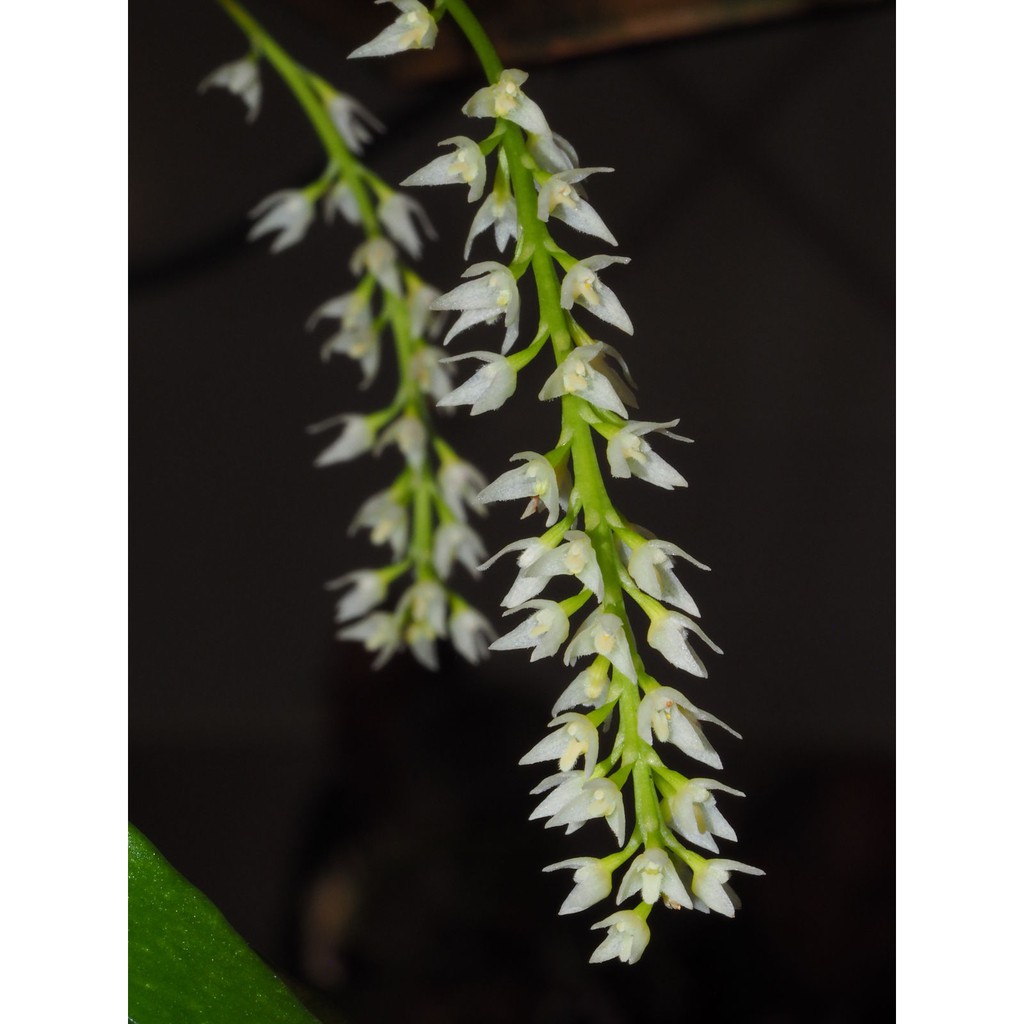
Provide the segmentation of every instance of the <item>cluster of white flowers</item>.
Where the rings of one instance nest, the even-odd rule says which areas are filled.
[[[525,765],[555,762],[555,770],[532,790],[540,799],[531,816],[570,835],[602,819],[615,842],[614,853],[561,860],[544,870],[571,869],[574,883],[559,912],[579,913],[613,897],[617,908],[592,926],[607,931],[590,960],[636,963],[651,939],[648,919],[654,904],[733,916],[740,903],[728,883],[732,873],[764,873],[736,860],[703,856],[737,835],[717,805],[716,794],[744,795],[717,780],[684,775],[662,759],[677,751],[714,770],[723,764],[703,729],[710,723],[739,735],[647,669],[637,633],[670,666],[700,680],[708,675],[693,638],[721,654],[699,624],[700,610],[679,575],[682,562],[708,569],[673,543],[656,537],[621,514],[608,495],[600,449],[610,477],[639,479],[667,491],[687,486],[684,477],[651,444],[689,439],[672,432],[679,422],[632,419],[637,389],[622,354],[587,328],[634,334],[633,322],[603,275],[630,260],[601,253],[575,258],[551,236],[557,222],[611,247],[619,243],[585,194],[583,183],[608,167],[582,167],[573,145],[552,130],[541,107],[525,92],[526,72],[502,68],[464,0],[446,0],[432,12],[417,0],[377,0],[398,7],[398,19],[350,56],[371,57],[433,47],[441,11],[462,27],[486,68],[490,83],[472,94],[461,110],[468,117],[494,123],[482,141],[462,134],[442,141],[444,152],[404,179],[402,186],[463,185],[470,203],[480,203],[465,241],[465,257],[490,228],[499,256],[514,242],[510,259],[475,261],[452,290],[439,295],[409,267],[402,252],[417,260],[433,230],[420,204],[365,169],[355,156],[383,126],[361,105],[295,64],[249,19],[228,8],[250,36],[251,55],[215,71],[200,87],[220,86],[242,97],[253,119],[260,102],[259,61],[264,57],[283,74],[306,108],[319,103],[314,121],[329,156],[325,174],[305,188],[274,193],[256,208],[250,238],[273,237],[271,252],[286,250],[304,238],[320,209],[361,227],[365,236],[348,260],[355,287],[320,304],[307,326],[332,326],[320,349],[325,361],[340,355],[360,365],[363,388],[375,381],[384,340],[391,337],[399,369],[399,388],[389,405],[372,413],[343,412],[310,429],[337,432],[315,461],[324,467],[395,447],[405,465],[390,487],[364,501],[351,525],[391,556],[387,568],[354,570],[336,579],[338,637],[360,641],[380,665],[405,647],[426,667],[438,668],[437,641],[447,639],[472,663],[491,650],[528,650],[531,662],[560,655],[566,667],[583,663],[553,704],[548,732],[520,760]],[[479,415],[499,409],[515,394],[519,373],[546,350],[554,362],[536,398],[561,407],[561,426],[553,449],[512,454],[513,467],[489,482],[436,434],[427,401]],[[502,637],[448,583],[457,567],[473,575],[515,552],[518,572],[501,604],[517,621]],[[487,502],[525,501],[524,519],[541,512],[544,526],[538,535],[513,540],[489,560],[468,519]],[[490,325],[504,332],[492,348],[444,355],[452,339]],[[540,318],[529,344],[520,342],[523,281],[535,289]],[[456,387],[454,368],[468,358],[480,364]],[[401,579],[403,588],[387,610],[389,591]],[[441,340],[442,316],[457,314]]]
[[[708,675],[692,638],[721,653],[695,620],[701,613],[679,576],[678,560],[707,569],[675,544],[652,536],[617,512],[607,493],[593,442],[602,439],[610,477],[635,477],[666,490],[687,486],[684,478],[650,443],[654,435],[688,441],[671,430],[679,423],[632,420],[636,386],[619,351],[591,335],[581,319],[588,315],[630,336],[634,326],[616,294],[603,280],[604,272],[629,259],[601,254],[574,259],[548,234],[554,219],[614,246],[617,240],[581,190],[582,180],[610,168],[580,166],[573,146],[552,131],[540,106],[524,92],[526,72],[507,68],[469,98],[462,110],[468,117],[494,119],[494,132],[482,143],[462,135],[441,142],[449,150],[406,178],[403,185],[465,185],[470,203],[484,200],[470,227],[465,252],[491,226],[499,253],[513,240],[518,243],[509,264],[489,260],[471,265],[462,276],[470,279],[432,301],[432,309],[459,313],[443,344],[480,325],[499,325],[505,330],[496,351],[474,350],[448,360],[478,360],[481,366],[440,401],[447,406],[467,405],[473,416],[498,409],[515,393],[518,372],[548,347],[556,361],[537,398],[562,401],[562,428],[556,448],[547,453],[524,451],[511,456],[516,465],[481,489],[480,501],[526,500],[525,514],[544,513],[545,532],[512,542],[480,567],[487,568],[505,553],[517,553],[518,574],[503,602],[507,614],[523,616],[510,630],[490,643],[491,650],[528,650],[531,661],[560,655],[567,666],[588,662],[554,703],[549,733],[524,755],[521,764],[556,762],[556,770],[533,790],[541,798],[532,816],[572,834],[593,819],[604,819],[618,849],[605,858],[575,857],[544,869],[572,868],[574,885],[559,913],[579,913],[614,895],[618,905],[638,897],[636,906],[611,913],[592,927],[608,931],[591,959],[637,962],[650,938],[647,918],[653,904],[733,915],[739,902],[727,883],[732,872],[763,873],[731,859],[706,859],[693,848],[718,853],[717,840],[737,837],[716,804],[714,793],[743,794],[715,780],[686,777],[661,760],[671,746],[704,765],[720,768],[722,761],[703,731],[708,722],[734,731],[646,670],[626,602],[646,625],[646,643],[670,665],[700,679]],[[532,271],[540,306],[539,330],[530,345],[513,352],[520,333],[520,287]],[[354,55],[399,47],[396,27]],[[608,749],[603,750],[598,726],[614,724]],[[569,597],[545,596],[549,587],[569,585]],[[488,158],[494,154],[493,188],[487,192]],[[616,890],[612,875],[625,868]],[[414,5],[400,4],[409,19]],[[447,9],[458,20],[457,4]]]
[[[359,102],[292,61],[237,4],[226,8],[250,37],[251,55],[214,71],[199,87],[219,86],[242,97],[253,120],[261,99],[260,60],[267,59],[294,91],[319,131],[329,160],[322,177],[304,188],[276,191],[254,208],[250,240],[272,236],[271,252],[278,253],[302,241],[314,221],[318,202],[328,223],[338,216],[360,229],[361,237],[347,262],[355,287],[318,305],[307,321],[307,330],[330,327],[319,349],[325,362],[339,355],[359,365],[363,389],[373,384],[389,339],[398,365],[398,389],[386,407],[370,413],[344,412],[310,427],[310,433],[337,432],[314,460],[317,467],[331,466],[394,446],[405,465],[390,487],[362,502],[350,531],[366,530],[371,544],[386,547],[391,558],[387,567],[350,571],[327,585],[339,592],[335,616],[339,639],[357,640],[376,656],[375,668],[406,647],[423,666],[438,669],[437,641],[447,639],[469,661],[477,664],[496,635],[486,618],[453,589],[449,582],[458,564],[474,576],[486,554],[482,541],[466,520],[470,511],[483,512],[476,496],[486,481],[437,434],[428,403],[452,404],[452,373],[436,341],[445,315],[434,307],[440,295],[409,266],[405,256],[417,259],[434,231],[419,201],[390,187],[356,157],[384,126]],[[435,22],[416,0],[396,0],[403,14],[397,23],[359,53],[367,56],[432,45]],[[392,589],[398,590],[389,610],[384,608]]]

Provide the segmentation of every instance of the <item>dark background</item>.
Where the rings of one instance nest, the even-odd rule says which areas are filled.
[[[393,456],[314,472],[306,425],[336,412],[380,405],[391,381],[359,394],[351,366],[323,365],[302,324],[312,307],[347,288],[351,230],[316,225],[303,244],[276,257],[245,241],[246,211],[272,190],[303,185],[323,169],[318,144],[289,95],[267,72],[262,115],[250,127],[233,96],[195,93],[198,80],[247,46],[215,4],[192,1],[132,9],[131,243],[133,543],[133,677],[130,815],[174,864],[213,899],[243,936],[328,1016],[359,1022],[663,1021],[856,1022],[891,1018],[893,965],[893,248],[894,15],[887,3],[668,41],[532,68],[528,91],[588,165],[618,168],[591,181],[590,196],[633,264],[607,273],[637,329],[621,346],[640,385],[642,419],[673,419],[699,443],[666,451],[691,487],[671,494],[634,482],[616,490],[620,508],[713,566],[713,573],[684,576],[724,657],[711,656],[709,681],[684,681],[687,695],[744,733],[743,742],[712,735],[726,765],[721,777],[748,797],[721,801],[741,838],[722,853],[765,868],[766,878],[736,878],[745,905],[735,920],[653,910],[651,944],[638,966],[587,966],[599,910],[557,918],[570,875],[541,875],[543,864],[608,848],[595,825],[570,838],[526,820],[542,770],[515,766],[541,733],[569,671],[513,651],[476,672],[450,657],[434,676],[403,656],[375,675],[359,647],[335,644],[326,578],[376,562],[378,553],[344,535],[357,503],[396,472]],[[252,11],[289,51],[370,106],[390,127],[369,158],[394,183],[433,157],[437,140],[481,128],[457,114],[477,76],[400,85],[383,62],[344,62],[351,45],[290,7],[261,2]],[[548,448],[558,427],[555,405],[535,413],[528,378],[502,413],[450,419],[443,429],[493,477],[512,450]],[[426,250],[424,275],[444,290],[456,284],[471,213],[462,189],[419,190],[445,241]],[[496,507],[481,529],[491,548],[528,533],[511,507]],[[513,571],[500,562],[477,593],[480,607],[493,610]],[[562,242],[580,257],[607,248],[565,229]],[[498,343],[487,329],[454,344],[459,351]]]

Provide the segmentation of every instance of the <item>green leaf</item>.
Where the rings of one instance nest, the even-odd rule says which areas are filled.
[[[245,943],[210,901],[179,874],[137,829],[129,823],[129,1019],[137,1024],[318,1024],[315,1019]]]

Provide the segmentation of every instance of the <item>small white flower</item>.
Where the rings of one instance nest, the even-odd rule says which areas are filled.
[[[612,171],[612,168],[576,168],[554,173],[540,189],[538,196],[538,218],[546,223],[553,215],[578,231],[598,237],[614,245],[618,243],[596,211],[580,194],[574,185],[594,173]]]
[[[623,401],[635,406],[635,397],[611,366],[607,364],[606,353],[621,359],[616,350],[602,342],[593,342],[573,349],[546,381],[538,396],[543,400],[549,400],[569,394],[582,398],[597,408],[610,410],[625,418],[627,412]]]
[[[462,521],[453,521],[440,526],[435,533],[433,551],[433,564],[439,576],[443,579],[448,579],[454,564],[457,559],[475,578],[479,576],[477,565],[486,555],[486,549],[478,534]]]
[[[396,615],[401,622],[407,615],[409,620],[405,628],[405,639],[417,660],[426,667],[436,671],[439,666],[436,648],[436,639],[446,635],[447,621],[447,598],[444,588],[432,580],[420,580],[409,588],[403,595],[396,608]]]
[[[674,866],[664,850],[653,847],[636,857],[625,874],[615,900],[619,903],[639,892],[644,902],[654,905],[662,895],[676,909],[683,907],[692,910],[692,902]]]
[[[581,260],[569,269],[562,281],[560,299],[561,307],[567,310],[579,303],[600,319],[617,327],[629,335],[633,335],[633,325],[614,292],[600,281],[596,272],[616,263],[628,264],[630,260],[624,257],[600,255]]]
[[[479,359],[484,364],[462,384],[438,401],[438,406],[451,407],[462,405],[471,405],[470,415],[476,415],[499,408],[515,392],[517,375],[506,357],[486,351],[474,351],[446,358],[444,362],[449,363],[469,358]]]
[[[501,351],[505,354],[517,338],[519,327],[519,297],[516,279],[508,268],[494,261],[485,261],[471,266],[461,275],[465,278],[477,277],[460,285],[436,299],[430,307],[435,310],[461,310],[461,314],[443,340],[446,346],[453,337],[470,327],[483,322],[491,323],[503,316],[506,329]]]
[[[428,623],[436,636],[446,636],[446,614],[447,600],[444,588],[434,580],[420,580],[408,588],[402,596],[396,608],[396,614],[401,615],[407,612],[413,621]]]
[[[326,361],[333,355],[344,355],[358,362],[363,373],[362,388],[368,387],[375,379],[380,363],[380,349],[379,336],[374,326],[369,309],[363,307],[360,311],[343,319],[340,330],[328,338],[321,347],[321,358]]]
[[[513,585],[500,603],[504,607],[513,607],[536,596],[542,592],[548,581],[547,577],[535,578],[528,575],[529,568],[542,556],[551,549],[551,545],[538,538],[528,538],[511,542],[478,567],[482,570],[486,570],[499,558],[510,551],[521,550],[517,560],[520,571]]]
[[[343,181],[339,181],[328,190],[324,199],[324,211],[325,219],[328,224],[332,223],[336,214],[340,216],[350,224],[358,226],[361,222],[361,212],[354,194],[348,184]]]
[[[443,463],[438,475],[438,482],[443,500],[450,510],[464,522],[467,518],[467,507],[479,514],[484,514],[486,510],[478,497],[480,491],[486,484],[486,479],[474,465],[462,459],[451,459]]]
[[[422,241],[419,235],[420,230],[429,239],[436,240],[437,235],[425,211],[419,202],[401,192],[394,192],[380,203],[377,212],[382,224],[392,239],[402,246],[413,258],[419,259],[422,252]],[[420,223],[417,229],[416,219]]]
[[[459,609],[450,619],[449,626],[452,642],[459,654],[473,665],[477,664],[488,655],[488,643],[498,635],[487,619],[475,609],[466,606]]]
[[[509,241],[517,238],[519,233],[518,217],[513,197],[507,192],[501,195],[495,191],[490,194],[481,205],[471,224],[464,251],[464,257],[468,260],[474,239],[493,224],[496,244],[499,251],[504,251]]]
[[[367,617],[339,631],[336,638],[343,640],[357,640],[362,642],[368,652],[380,652],[372,667],[376,670],[381,668],[401,646],[399,620],[395,615],[383,612],[375,612]]]
[[[527,73],[518,69],[504,69],[496,83],[478,90],[462,108],[463,113],[471,117],[503,118],[516,124],[531,133],[540,134],[551,133],[540,107],[522,91],[521,87],[528,77]]]
[[[482,490],[478,497],[484,503],[528,497],[538,499],[548,510],[546,525],[551,527],[558,518],[559,506],[559,487],[555,470],[545,456],[530,451],[514,454],[509,461],[524,461],[523,465],[504,473]]]
[[[350,460],[368,451],[374,443],[375,435],[367,417],[355,414],[343,414],[310,427],[308,432],[317,433],[339,423],[344,423],[342,434],[315,459],[314,466],[320,467]]]
[[[658,687],[646,695],[640,703],[637,714],[637,727],[640,737],[647,743],[652,743],[652,734],[661,742],[671,743],[690,756],[717,769],[722,767],[721,759],[704,735],[700,722],[712,722],[740,739],[739,734],[725,723],[694,705],[680,691],[667,687]]]
[[[374,140],[372,129],[381,134],[387,129],[364,105],[350,95],[334,92],[325,104],[328,115],[350,151],[356,154],[362,153],[364,145]]]
[[[582,794],[582,786],[586,780],[582,771],[569,771],[557,773],[546,778],[529,792],[531,796],[547,792],[547,795],[529,816],[529,820],[548,817],[558,812]]]
[[[541,169],[550,173],[569,171],[579,166],[579,159],[575,149],[566,139],[556,133],[530,134],[527,138],[527,150]]]
[[[390,492],[385,491],[369,497],[357,511],[349,530],[350,536],[360,528],[368,528],[371,543],[378,545],[390,543],[396,560],[404,555],[408,544],[408,513],[406,508],[396,502]]]
[[[406,301],[410,316],[410,334],[417,339],[435,338],[439,332],[444,317],[430,308],[432,303],[440,294],[436,289],[424,283],[414,276],[410,276],[408,283],[409,290]]]
[[[530,662],[555,655],[569,633],[569,619],[558,603],[541,599],[527,601],[506,611],[505,616],[526,609],[535,609],[528,618],[524,620],[508,633],[489,644],[491,650],[533,649]]]
[[[377,3],[391,2],[402,12],[396,20],[373,39],[350,53],[348,58],[373,57],[384,56],[408,50],[432,48],[437,34],[437,27],[427,8],[417,0],[376,0]]]
[[[557,575],[569,575],[578,578],[585,587],[593,592],[599,601],[603,599],[604,585],[601,570],[592,544],[588,535],[584,531],[570,530],[564,534],[564,543],[558,547],[543,553],[525,572],[526,576],[547,580]]]
[[[718,809],[711,790],[720,790],[742,798],[743,793],[715,780],[696,778],[689,780],[666,800],[673,828],[688,842],[717,853],[718,848],[713,835],[735,841],[737,837],[735,831]]]
[[[344,575],[326,584],[327,589],[334,590],[344,587],[352,588],[337,601],[335,616],[335,622],[339,624],[361,616],[372,610],[386,598],[387,587],[380,573],[372,570],[357,570]]]
[[[702,661],[689,644],[688,637],[691,632],[699,636],[715,653],[722,654],[722,649],[712,642],[700,627],[689,617],[679,612],[668,612],[663,610],[653,615],[647,635],[647,642],[676,667],[702,678],[707,678],[707,671]]]
[[[662,602],[672,605],[696,617],[700,614],[696,603],[677,578],[672,567],[672,556],[684,557],[706,571],[707,567],[693,559],[677,546],[666,541],[652,540],[641,544],[631,552],[628,560],[627,571],[639,588]]]
[[[632,650],[626,636],[622,620],[615,614],[602,611],[599,607],[588,616],[566,649],[564,659],[565,664],[574,664],[580,657],[595,654],[607,658],[616,669],[636,683],[637,675],[632,656]]]
[[[605,819],[621,847],[625,840],[625,815],[621,792],[611,781],[605,778],[596,778],[583,782],[578,794],[552,815],[546,824],[545,828],[567,825],[566,834],[572,834],[588,821],[601,818]]]
[[[446,366],[442,351],[433,346],[425,345],[413,352],[410,361],[410,374],[421,392],[428,394],[439,404],[452,392],[451,373]]]
[[[382,449],[392,443],[396,445],[413,469],[420,469],[425,462],[428,437],[426,428],[418,416],[407,413],[391,423],[382,433],[375,449],[375,454],[379,454]]]
[[[550,760],[557,760],[560,771],[566,772],[573,768],[580,756],[584,758],[584,779],[592,776],[597,760],[599,740],[596,728],[585,716],[570,711],[553,719],[548,726],[559,726],[556,731],[547,735],[519,760],[520,765],[532,764]]]
[[[250,211],[250,217],[260,218],[249,231],[247,238],[250,242],[273,232],[280,232],[270,247],[270,253],[278,253],[302,240],[314,218],[314,208],[304,190],[281,190],[268,196]]]
[[[627,423],[608,440],[607,457],[612,476],[620,478],[628,478],[634,475],[664,489],[687,486],[686,480],[667,462],[655,453],[643,435],[652,432],[662,433],[677,440],[688,440],[670,432],[667,428],[677,425],[678,420],[661,423],[637,421]]]
[[[612,886],[612,873],[603,860],[590,857],[581,857],[567,860],[544,867],[543,872],[549,872],[561,869],[574,869],[573,881],[576,885],[566,898],[558,912],[561,915],[580,912],[600,902],[610,894]]]
[[[696,899],[695,908],[704,912],[713,911],[734,918],[736,908],[740,907],[740,900],[728,883],[731,873],[740,872],[757,876],[763,876],[765,872],[760,869],[728,859],[713,859],[705,861],[693,870],[691,888]]]
[[[250,56],[245,58],[220,66],[200,82],[197,90],[203,94],[211,87],[224,88],[241,98],[247,109],[246,120],[250,123],[255,120],[259,112],[262,90],[257,59]]]
[[[469,185],[468,202],[475,202],[482,196],[486,181],[486,161],[476,141],[464,136],[457,136],[441,141],[439,145],[451,145],[456,147],[454,152],[436,158],[400,182],[404,186],[417,185],[421,186],[455,184],[461,183]]]
[[[558,699],[552,709],[553,716],[575,706],[600,707],[606,703],[610,687],[609,664],[607,659],[599,657],[573,680]]]
[[[365,241],[355,249],[350,260],[349,268],[353,275],[359,276],[364,272],[368,274],[386,290],[398,296],[402,295],[402,290],[398,264],[398,254],[393,243],[382,237],[373,237]]]
[[[600,963],[617,958],[624,963],[634,964],[639,961],[650,940],[650,932],[647,923],[634,911],[626,910],[614,913],[603,920],[592,925],[591,929],[608,928],[608,934],[591,956],[589,963]]]
[[[367,310],[367,300],[363,294],[356,292],[349,292],[327,300],[314,310],[306,322],[307,331],[313,330],[322,319],[338,319],[342,326],[351,326],[360,321]]]

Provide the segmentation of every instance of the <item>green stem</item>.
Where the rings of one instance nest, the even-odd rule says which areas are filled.
[[[310,76],[295,62],[236,0],[218,0],[226,12],[249,37],[252,42],[267,59],[290,89],[317,133],[330,159],[335,162],[356,200],[365,232],[371,236],[379,235],[380,231],[373,205],[361,180],[359,165],[349,151],[311,83]]]

